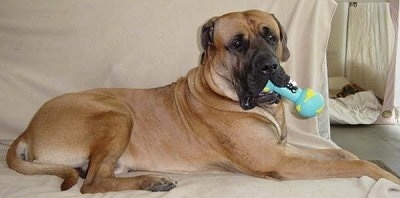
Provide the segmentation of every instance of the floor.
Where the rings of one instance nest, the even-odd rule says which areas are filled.
[[[387,166],[399,175],[400,175],[400,125],[372,125],[368,126],[331,126],[331,137],[333,141],[341,147],[357,155],[362,159],[371,160],[380,160],[384,162]]]

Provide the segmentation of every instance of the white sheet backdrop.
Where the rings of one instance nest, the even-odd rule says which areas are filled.
[[[302,86],[320,90],[326,80],[325,52],[330,29],[334,1],[302,0],[283,0],[279,1],[261,0],[243,1],[239,0],[225,1],[187,1],[183,0],[165,1],[139,1],[121,0],[117,1],[69,0],[54,1],[48,0],[31,1],[27,0],[0,0],[0,9],[0,138],[13,139],[23,130],[36,110],[48,99],[66,92],[71,92],[100,87],[130,87],[134,88],[160,86],[174,81],[193,67],[197,66],[200,53],[197,34],[200,26],[211,17],[229,12],[250,9],[261,9],[275,13],[288,32],[291,57],[285,66],[288,73]],[[318,134],[317,119],[301,120],[289,115],[290,129]],[[326,124],[321,133],[328,133],[330,127]]]

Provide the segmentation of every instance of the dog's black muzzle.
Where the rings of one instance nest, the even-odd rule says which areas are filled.
[[[251,109],[258,105],[263,103],[270,104],[276,103],[280,101],[280,95],[274,92],[268,93],[262,92],[269,79],[277,86],[284,87],[289,81],[290,77],[286,74],[281,66],[278,58],[275,54],[275,49],[266,42],[263,38],[259,37],[253,41],[247,52],[244,64],[245,68],[240,78],[237,90],[242,109],[247,110]]]

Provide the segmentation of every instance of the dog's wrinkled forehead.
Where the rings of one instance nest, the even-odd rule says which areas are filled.
[[[274,15],[258,10],[248,10],[250,11],[229,13],[221,16],[212,18],[202,27],[201,38],[201,42],[203,49],[207,52],[208,50],[223,52],[226,47],[235,40],[241,40],[252,41],[254,38],[265,35],[272,36],[278,42],[275,51],[277,57],[284,63],[289,57],[290,53],[287,47],[287,36],[280,22],[276,19]]]
[[[246,39],[251,39],[258,35],[262,34],[266,27],[272,32],[274,33],[276,37],[280,39],[280,29],[273,15],[268,13],[257,11],[247,11],[249,12],[235,13],[230,13],[217,18],[214,25],[214,45],[219,46],[226,44],[231,39],[236,36],[241,35]]]

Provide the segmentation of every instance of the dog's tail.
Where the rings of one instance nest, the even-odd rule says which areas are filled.
[[[64,179],[63,183],[61,185],[61,190],[66,190],[70,188],[77,183],[78,177],[78,172],[74,168],[62,165],[48,164],[44,164],[28,161],[27,156],[27,144],[25,140],[24,135],[21,135],[12,143],[7,153],[6,160],[9,167],[20,173],[30,175],[54,175],[60,177]]]

